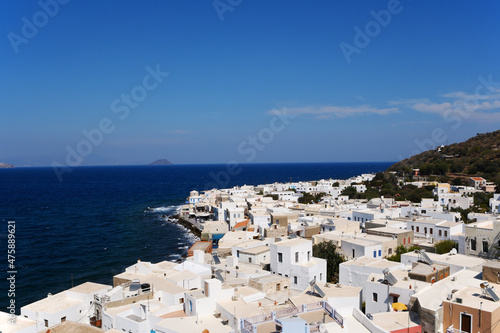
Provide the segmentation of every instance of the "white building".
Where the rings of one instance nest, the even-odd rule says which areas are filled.
[[[54,295],[49,294],[46,298],[22,307],[21,308],[21,315],[36,322],[37,331],[53,326],[65,321],[70,321],[88,324],[90,323],[90,318],[95,315],[94,298],[95,294],[99,297],[104,296],[111,288],[111,286],[95,283],[87,282],[80,285]]]
[[[404,268],[404,264],[381,259],[363,257],[357,259],[348,261],[340,264],[339,267],[339,282],[343,285],[362,287],[364,291],[369,276],[374,273],[381,274],[384,269],[387,268],[391,271]],[[363,290],[362,299],[365,300],[365,293]]]
[[[251,221],[251,222],[259,232],[262,236],[266,227],[267,229],[271,224],[271,216],[268,212],[259,210],[260,211],[250,211],[249,213],[249,217]]]
[[[295,191],[277,191],[270,193],[273,195],[278,195],[278,200],[285,201],[298,202],[298,200],[301,196],[302,198],[302,194],[294,192]]]
[[[185,304],[184,311],[189,316],[204,316],[213,314],[216,308],[216,301],[231,298],[234,294],[234,290],[231,286],[223,287],[221,281],[214,279],[205,280],[205,281],[203,290],[196,290],[185,293]]]
[[[443,193],[438,196],[438,200],[441,205],[446,207],[449,209],[455,208],[459,208],[466,209],[472,206],[473,202],[473,197],[469,197],[465,194],[455,193]]]
[[[344,254],[347,258],[352,259],[361,257],[365,257],[382,258],[382,249],[383,247],[381,242],[378,242],[367,239],[355,238],[347,238],[341,240],[341,249]]]
[[[196,204],[202,202],[203,198],[203,196],[200,196],[198,191],[194,190],[190,192],[190,197],[188,199],[189,204]]]
[[[398,303],[409,304],[411,296],[418,290],[422,289],[431,284],[423,281],[412,280],[408,278],[408,271],[403,269],[392,270],[391,273],[396,279],[396,283],[392,285],[388,283],[383,274],[372,274],[368,277],[364,291],[366,294],[366,313],[376,313],[392,311],[392,303]]]
[[[500,193],[495,193],[492,198],[489,199],[490,212],[498,213],[500,212],[499,208],[500,202]]]
[[[30,319],[26,318],[22,316],[15,316],[15,324],[12,323],[12,318],[10,313],[2,312],[0,310],[0,327],[3,333],[37,333],[38,331],[36,327],[36,322]]]
[[[420,237],[432,239],[437,241],[444,240],[450,240],[454,236],[463,233],[464,229],[464,224],[461,222],[450,222],[446,221],[427,218],[419,218],[421,219],[411,220],[407,222],[407,229],[413,231],[415,237]]]
[[[326,260],[312,256],[312,241],[300,238],[295,238],[274,243],[270,245],[271,267],[272,274],[277,274],[292,278],[291,289],[302,290],[309,286],[309,282],[314,279],[318,282],[326,283]]]

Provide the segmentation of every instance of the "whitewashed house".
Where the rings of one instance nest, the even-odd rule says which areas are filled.
[[[312,241],[300,238],[294,238],[270,244],[271,268],[271,273],[282,275],[291,279],[291,289],[302,290],[309,286],[309,282],[314,279],[318,282],[326,283],[326,260],[312,256]]]
[[[388,282],[383,274],[372,274],[368,277],[364,291],[366,294],[365,305],[366,303],[366,312],[371,314],[376,313],[392,311],[392,303],[398,303],[409,304],[411,297],[416,291],[424,288],[431,284],[426,282],[409,279],[407,270],[398,269],[390,272],[394,277],[396,282],[392,285]]]
[[[369,276],[374,273],[381,274],[384,269],[387,268],[391,271],[404,268],[404,264],[386,260],[387,259],[371,258],[364,257],[344,262],[339,265],[339,282],[343,285],[362,287],[364,290]],[[362,299],[365,300],[366,293],[362,291]]]
[[[111,289],[111,286],[95,283],[87,282],[80,285],[54,295],[49,294],[46,298],[22,307],[21,308],[21,315],[36,322],[37,331],[51,327],[65,321],[72,321],[86,324],[90,324],[90,318],[94,316],[96,311],[94,300],[95,296],[102,297]]]

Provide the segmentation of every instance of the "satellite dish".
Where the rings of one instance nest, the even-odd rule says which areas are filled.
[[[319,331],[322,333],[328,332],[327,331],[327,330],[324,324],[321,324],[319,327]]]

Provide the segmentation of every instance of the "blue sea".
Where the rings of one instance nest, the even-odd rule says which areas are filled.
[[[174,214],[179,205],[184,204],[191,190],[203,190],[216,187],[223,188],[238,185],[255,185],[274,182],[300,181],[336,178],[344,179],[358,174],[382,171],[388,168],[393,162],[373,163],[252,164],[235,166],[219,165],[122,166],[90,167],[74,167],[71,173],[65,173],[61,182],[51,168],[26,168],[0,169],[0,249],[4,251],[0,284],[0,311],[7,312],[8,299],[7,221],[15,221],[16,252],[15,256],[16,284],[15,298],[17,309],[45,297],[50,293],[54,294],[87,281],[102,283],[111,285],[113,277],[138,260],[155,262],[180,259],[195,240],[194,236],[181,226],[167,221],[164,215]]]

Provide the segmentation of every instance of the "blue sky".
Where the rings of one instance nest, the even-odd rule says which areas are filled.
[[[500,25],[498,21],[499,3],[494,1],[475,3],[467,1],[288,1],[230,0],[208,1],[71,1],[8,1],[0,14],[0,28],[3,36],[0,43],[1,83],[0,161],[21,165],[42,165],[145,164],[164,157],[177,164],[225,163],[231,160],[241,163],[297,162],[396,161],[437,145],[462,141],[478,133],[498,130],[500,123]]]

